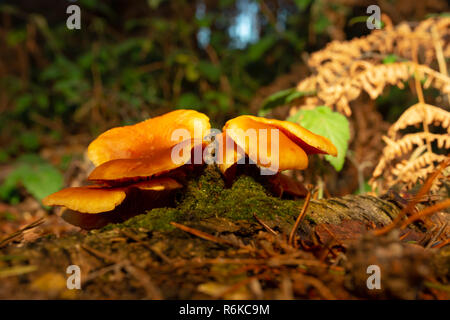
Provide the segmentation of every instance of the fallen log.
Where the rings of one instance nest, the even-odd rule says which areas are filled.
[[[219,172],[210,166],[199,176],[188,181],[186,188],[180,191],[173,207],[157,208],[118,224],[111,224],[99,230],[71,234],[59,238],[48,236],[33,242],[19,245],[12,243],[0,250],[0,298],[81,298],[85,299],[106,298],[190,299],[203,298],[277,298],[283,291],[284,281],[291,282],[291,297],[310,298],[310,286],[319,298],[352,298],[364,295],[364,290],[345,284],[349,275],[358,273],[354,266],[365,265],[360,262],[351,264],[338,258],[346,252],[358,252],[354,257],[361,257],[360,251],[351,249],[363,242],[370,252],[367,237],[371,240],[370,230],[389,224],[401,210],[394,203],[368,195],[349,195],[339,198],[311,200],[305,218],[299,227],[294,245],[288,245],[287,238],[304,203],[304,199],[283,199],[271,194],[265,180],[245,175],[239,175],[231,186],[227,186]],[[411,286],[423,286],[425,279],[434,279],[448,262],[448,253],[445,259],[439,254],[439,267],[419,276],[411,270],[402,289]],[[67,290],[66,285],[66,268],[73,264],[81,269],[81,290]],[[418,261],[432,265],[431,250],[420,249]],[[409,298],[411,296],[383,292],[381,297]],[[325,293],[317,283],[323,283],[334,290]],[[407,235],[417,240],[418,231],[406,230]],[[408,244],[389,234],[392,243]],[[385,246],[384,241],[373,240],[375,253],[377,245]],[[54,283],[50,287],[44,283]]]

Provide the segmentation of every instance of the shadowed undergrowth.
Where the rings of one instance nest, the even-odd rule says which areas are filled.
[[[21,246],[12,244],[0,250],[0,298],[79,298],[90,299],[101,298],[194,299],[217,298],[267,299],[312,298],[332,299],[337,298],[378,297],[411,298],[410,289],[424,297],[430,293],[424,283],[428,279],[444,281],[448,267],[448,256],[444,250],[427,250],[407,243],[419,234],[413,230],[401,240],[391,234],[378,238],[366,233],[369,229],[389,223],[399,210],[394,204],[374,197],[366,196],[348,196],[341,198],[311,200],[306,218],[300,226],[297,239],[292,247],[286,241],[305,200],[282,199],[269,194],[266,178],[242,174],[237,176],[229,188],[216,167],[209,166],[198,176],[188,179],[186,186],[176,197],[176,205],[172,208],[157,208],[119,224],[111,224],[99,230],[77,233],[59,238],[47,236]],[[367,261],[373,264],[380,264],[399,285],[390,288],[388,279],[383,280],[383,290],[373,295],[365,285]],[[66,268],[72,264],[80,266],[82,274],[82,290],[66,290]],[[381,249],[387,246],[396,246],[397,256]],[[408,273],[397,268],[404,263],[408,264]],[[434,297],[442,298],[442,291],[436,291]],[[438,267],[433,267],[434,261],[439,261]],[[364,242],[364,250],[359,249]]]

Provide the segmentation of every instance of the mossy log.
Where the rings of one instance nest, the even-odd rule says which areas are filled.
[[[176,206],[169,208],[157,208],[118,224],[111,224],[101,229],[57,237],[47,236],[21,246],[12,244],[0,249],[0,277],[4,275],[0,289],[0,298],[58,298],[62,297],[93,298],[206,298],[205,290],[199,290],[199,286],[213,278],[220,282],[234,283],[235,279],[224,270],[217,270],[210,265],[204,265],[208,259],[235,259],[264,258],[264,254],[258,253],[261,238],[268,226],[282,238],[286,239],[304,203],[304,199],[282,199],[270,194],[264,180],[246,175],[239,175],[230,187],[226,187],[221,175],[215,168],[209,167],[201,175],[189,180],[185,189],[176,196]],[[346,221],[357,222],[357,228],[344,228],[343,233],[351,231],[361,234],[370,229],[390,223],[400,210],[394,203],[366,195],[349,195],[344,197],[318,200],[311,200],[306,217],[300,226],[298,232],[299,239],[309,244],[324,242],[326,237],[316,229],[321,226],[342,225]],[[83,290],[66,292],[64,283],[59,290],[42,289],[35,281],[51,274],[66,277],[65,270],[70,265],[79,265],[83,273],[82,284]],[[199,237],[174,227],[171,221],[210,235],[211,239]]]

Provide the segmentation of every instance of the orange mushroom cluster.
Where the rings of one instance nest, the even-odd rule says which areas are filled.
[[[205,115],[193,110],[178,110],[142,122],[134,125],[114,128],[103,133],[88,146],[88,157],[96,166],[87,179],[97,184],[88,186],[67,188],[50,195],[43,200],[44,204],[50,206],[62,206],[67,209],[63,214],[63,218],[70,223],[86,228],[94,228],[99,227],[109,222],[118,222],[129,216],[129,212],[141,213],[152,208],[166,204],[166,198],[170,195],[172,190],[182,188],[182,184],[171,176],[174,171],[189,162],[191,158],[191,151],[197,147],[203,148],[203,139],[210,130],[209,118]],[[175,146],[182,149],[182,154],[178,162],[173,162],[172,151]],[[183,140],[182,136],[173,136],[173,128],[184,131],[190,138]],[[89,216],[96,213],[97,217]]]
[[[131,212],[138,213],[162,205],[161,197],[169,192],[183,187],[178,176],[183,166],[192,162],[195,152],[199,150],[201,156],[207,144],[206,138],[210,132],[210,124],[207,116],[194,110],[178,110],[142,122],[134,125],[114,128],[103,133],[88,146],[88,157],[96,166],[87,179],[96,185],[66,188],[45,198],[42,203],[49,206],[62,206],[67,209],[63,214],[63,218],[70,223],[86,228],[97,228],[109,222],[123,221]],[[216,164],[224,174],[235,164],[240,163],[247,158],[263,169],[267,169],[273,174],[290,169],[305,169],[308,165],[308,154],[320,153],[338,155],[335,146],[327,139],[313,133],[294,123],[251,116],[241,116],[228,121],[223,128],[222,132],[215,137],[216,148],[215,153]],[[287,186],[291,183],[285,177],[277,179]],[[302,194],[302,190],[297,188],[297,194]]]

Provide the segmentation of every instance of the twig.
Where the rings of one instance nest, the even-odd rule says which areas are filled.
[[[412,231],[407,231],[407,232],[399,237],[400,242],[401,241],[405,239],[411,232]]]
[[[133,265],[131,261],[127,259],[122,261],[114,257],[110,256],[82,243],[81,247],[88,252],[93,255],[102,260],[110,265],[96,272],[89,275],[85,282],[91,281],[95,278],[112,270],[123,267],[132,277],[134,277],[145,290],[149,298],[154,299],[162,299],[162,295],[159,289],[155,286],[151,280],[149,275],[143,270]]]
[[[83,286],[94,280],[94,279],[103,275],[109,272],[110,271],[117,270],[123,267],[129,261],[122,261],[122,262],[111,264],[98,270],[89,273],[86,277],[82,277],[81,280],[81,285]]]
[[[317,260],[312,260],[292,258],[288,257],[284,258],[278,256],[273,258],[267,259],[257,259],[245,258],[241,259],[227,258],[223,258],[205,259],[200,262],[195,262],[193,263],[208,264],[234,264],[257,265],[266,265],[272,267],[277,267],[285,265],[301,265],[315,267],[329,268],[329,266],[324,263]]]
[[[374,235],[382,235],[392,230],[400,223],[403,218],[407,213],[412,211],[415,206],[428,192],[431,188],[433,182],[450,163],[450,157],[442,162],[438,167],[427,179],[419,191],[414,197],[401,211],[392,222],[392,223],[380,229],[374,230]]]
[[[275,231],[263,221],[259,218],[257,217],[255,213],[253,213],[254,218],[256,219],[258,223],[259,223],[269,232],[276,236],[279,234]]]
[[[292,247],[293,245],[295,234],[301,222],[305,216],[306,214],[307,208],[308,208],[311,197],[311,193],[309,190],[307,195],[301,211],[297,218],[297,219],[290,233],[288,242]]]
[[[314,287],[323,298],[329,300],[335,300],[337,299],[328,287],[322,282],[318,279],[310,276],[302,275],[301,275],[299,280],[300,280],[305,283],[309,284]]]
[[[410,217],[402,224],[400,228],[403,229],[408,225],[418,220],[419,219],[434,213],[437,211],[445,209],[449,207],[450,207],[450,199],[447,199],[443,201],[438,203],[430,207],[428,207],[421,211],[415,214]]]
[[[162,260],[167,263],[172,263],[171,259],[170,259],[163,253],[149,245],[148,243],[144,242],[135,235],[130,232],[123,230],[121,230],[122,234],[123,234],[127,237],[133,240],[137,243],[142,245],[154,253]]]
[[[89,253],[102,260],[107,263],[119,263],[118,259],[113,258],[113,257],[91,247],[85,244],[81,244],[81,247]]]
[[[148,273],[144,270],[135,266],[130,263],[126,263],[124,267],[128,273],[134,277],[138,281],[139,285],[143,287],[146,292],[148,298],[152,300],[162,300],[163,296],[160,289],[154,284],[150,277]]]
[[[229,241],[220,238],[201,231],[181,224],[174,222],[170,222],[170,224],[177,228],[194,235],[205,240],[211,241],[216,243],[229,245],[233,246],[237,246],[236,245]]]
[[[447,222],[442,225],[442,226],[436,233],[429,242],[425,248],[430,248],[434,242],[438,239],[445,229],[447,227],[448,223],[449,222]]]
[[[0,247],[2,247],[12,241],[16,238],[23,234],[23,232],[29,230],[38,226],[44,223],[44,218],[39,218],[39,219],[29,224],[15,232],[14,232],[0,241]]]
[[[432,247],[432,248],[437,249],[441,248],[445,246],[450,243],[450,239],[447,239],[441,243],[438,244]]]

